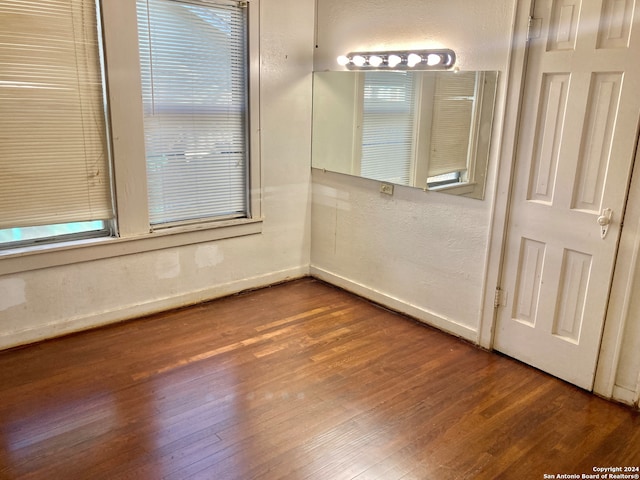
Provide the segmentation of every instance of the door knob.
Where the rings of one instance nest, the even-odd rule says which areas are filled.
[[[598,217],[597,221],[600,226],[604,226],[609,225],[611,220],[608,216],[602,215]]]
[[[607,236],[608,228],[611,222],[613,213],[611,209],[605,208],[597,219],[597,223],[601,228],[601,238],[603,239]]]

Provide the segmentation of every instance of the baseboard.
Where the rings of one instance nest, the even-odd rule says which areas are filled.
[[[102,312],[84,315],[47,325],[40,325],[15,332],[0,335],[0,350],[24,345],[136,318],[172,309],[200,303],[240,292],[310,275],[391,309],[410,316],[424,323],[474,343],[477,339],[477,332],[473,329],[387,294],[376,290],[349,279],[317,267],[300,266],[295,268],[273,272],[236,281],[217,285],[179,295],[159,299]]]
[[[612,399],[619,402],[638,408],[638,396],[637,392],[628,389],[620,386],[614,386],[612,395]]]
[[[307,276],[309,272],[309,266],[301,266],[293,268],[256,276],[223,284],[216,285],[195,291],[159,299],[102,312],[80,316],[52,324],[41,325],[15,332],[0,335],[0,350],[33,343],[48,339],[137,318],[156,313],[195,304],[233,294],[246,290],[258,288],[285,281]]]
[[[436,314],[425,309],[408,303],[391,295],[381,292],[342,276],[336,274],[315,266],[310,266],[310,275],[326,282],[334,285],[393,310],[407,315],[420,321],[421,322],[462,338],[476,344],[479,332],[469,327],[461,324],[455,321]]]

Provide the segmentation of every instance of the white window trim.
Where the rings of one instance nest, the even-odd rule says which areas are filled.
[[[113,170],[113,178],[118,236],[81,240],[5,250],[0,251],[0,275],[8,274],[192,244],[262,233],[262,184],[261,179],[259,109],[260,103],[259,0],[245,1],[248,9],[249,87],[249,193],[249,218],[186,224],[152,231],[149,223],[146,181],[146,168],[142,101],[137,29],[136,2],[129,0],[100,0],[104,43]]]
[[[113,237],[105,237],[67,242],[8,250],[0,254],[0,275],[4,275],[109,258],[182,246],[262,233],[262,223],[260,219],[243,219],[217,223],[213,229],[208,225],[199,225],[195,228],[191,226],[165,230],[136,237],[119,238]]]

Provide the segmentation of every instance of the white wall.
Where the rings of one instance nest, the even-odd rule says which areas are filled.
[[[110,322],[121,320],[307,274],[310,248],[310,139],[314,13],[314,0],[261,0],[261,144],[264,222],[262,234],[206,243],[0,276],[0,348],[11,346]]]
[[[482,201],[398,186],[393,197],[379,193],[379,182],[313,170],[311,270],[313,274],[468,339],[477,342],[485,288],[484,283],[493,191],[496,177],[505,93],[505,82],[515,5],[514,0],[449,1],[401,0],[391,2],[383,0],[318,0],[315,70],[339,70],[335,60],[338,55],[358,51],[443,47],[452,48],[458,55],[457,65],[463,70],[500,70],[495,124],[490,158],[486,200]]]
[[[456,53],[458,66],[464,70],[504,70],[511,38],[511,24],[516,2],[512,0],[481,0],[477,1],[459,0],[440,1],[433,0],[318,0],[315,70],[337,70],[336,56],[353,51],[367,51],[420,48],[452,48]]]

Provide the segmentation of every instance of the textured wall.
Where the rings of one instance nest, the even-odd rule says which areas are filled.
[[[512,36],[511,23],[516,1],[512,0],[482,0],[478,1],[458,0],[441,1],[433,0],[318,0],[317,31],[317,47],[314,70],[334,70],[338,68],[335,61],[338,55],[353,51],[360,51],[423,48],[451,48],[456,52],[460,68],[466,70],[504,70],[507,59],[507,50]]]

